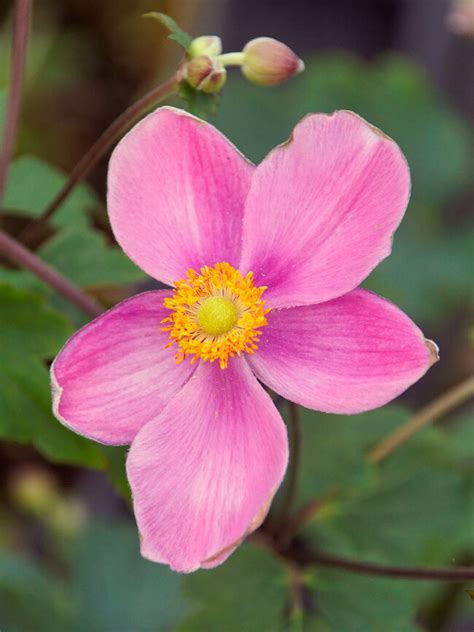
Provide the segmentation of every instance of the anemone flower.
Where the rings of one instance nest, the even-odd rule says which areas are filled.
[[[55,414],[67,427],[94,440],[113,445],[131,444],[126,464],[144,556],[183,572],[217,566],[262,522],[286,471],[288,456],[287,432],[278,410],[263,386],[307,408],[333,413],[354,414],[386,404],[421,377],[437,357],[435,347],[403,312],[386,300],[357,286],[390,251],[393,233],[402,219],[410,195],[409,166],[396,143],[352,112],[308,115],[297,125],[290,140],[274,149],[256,168],[213,126],[175,108],[162,107],[143,119],[119,143],[110,160],[108,183],[108,210],[115,237],[127,255],[150,276],[172,287],[143,293],[122,302],[78,331],[66,344],[51,367]]]

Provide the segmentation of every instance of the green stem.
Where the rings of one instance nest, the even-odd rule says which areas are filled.
[[[232,53],[227,53],[217,56],[217,60],[222,63],[223,66],[240,66],[243,64],[244,56],[244,52],[230,52]]]

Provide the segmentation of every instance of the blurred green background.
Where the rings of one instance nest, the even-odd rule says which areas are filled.
[[[432,399],[473,372],[474,362],[473,288],[474,206],[472,136],[474,110],[474,39],[469,32],[452,32],[453,3],[443,0],[403,0],[223,1],[42,0],[35,7],[19,136],[0,222],[14,236],[55,197],[68,172],[98,135],[127,105],[173,71],[182,53],[158,24],[139,17],[151,9],[169,13],[191,34],[221,34],[225,51],[238,50],[252,37],[269,34],[289,44],[306,63],[306,72],[281,87],[269,89],[249,85],[236,71],[230,73],[213,122],[251,159],[259,162],[274,145],[285,140],[296,122],[307,112],[352,109],[394,138],[405,152],[412,170],[413,188],[409,210],[394,240],[393,254],[366,280],[366,286],[399,304],[441,348],[441,363],[396,402],[380,410],[349,418],[303,411],[304,446],[298,503],[325,498],[324,506],[300,537],[327,552],[384,563],[415,565],[474,564],[474,419],[469,404],[418,435],[380,465],[369,464],[366,454],[375,442]],[[141,559],[123,468],[125,449],[102,447],[67,431],[51,415],[47,365],[72,331],[86,320],[33,276],[0,260],[0,631],[13,632],[277,631],[346,632],[461,632],[474,630],[474,604],[464,590],[474,586],[369,578],[311,567],[302,572],[303,592],[297,608],[292,597],[292,570],[262,549],[247,543],[219,569],[182,577]],[[106,158],[86,183],[76,189],[34,246],[38,254],[108,306],[152,284],[114,245],[104,206]],[[8,77],[12,2],[0,7],[0,122],[2,126]]]

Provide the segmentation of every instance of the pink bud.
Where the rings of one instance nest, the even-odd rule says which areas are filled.
[[[210,57],[206,55],[201,55],[190,60],[186,66],[186,78],[189,84],[196,89],[208,93],[216,93],[220,91],[226,80],[226,70],[219,61],[215,58]]]
[[[249,41],[243,49],[244,59],[242,65],[242,72],[249,80],[258,85],[265,86],[270,86],[282,83],[304,70],[304,64],[288,46],[272,38],[266,37],[260,37]]]

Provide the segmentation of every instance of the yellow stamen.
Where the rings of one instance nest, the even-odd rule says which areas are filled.
[[[242,353],[255,353],[261,333],[261,328],[268,323],[265,316],[270,310],[264,307],[265,302],[261,297],[266,287],[254,287],[252,271],[244,277],[228,263],[223,262],[211,267],[206,266],[200,269],[200,274],[190,268],[187,273],[187,278],[176,282],[173,296],[164,300],[164,306],[172,312],[162,322],[167,324],[162,330],[169,331],[171,343],[176,342],[179,348],[176,358],[178,364],[188,356],[193,356],[193,362],[198,358],[212,362],[218,360],[222,369],[227,367],[229,358]]]

